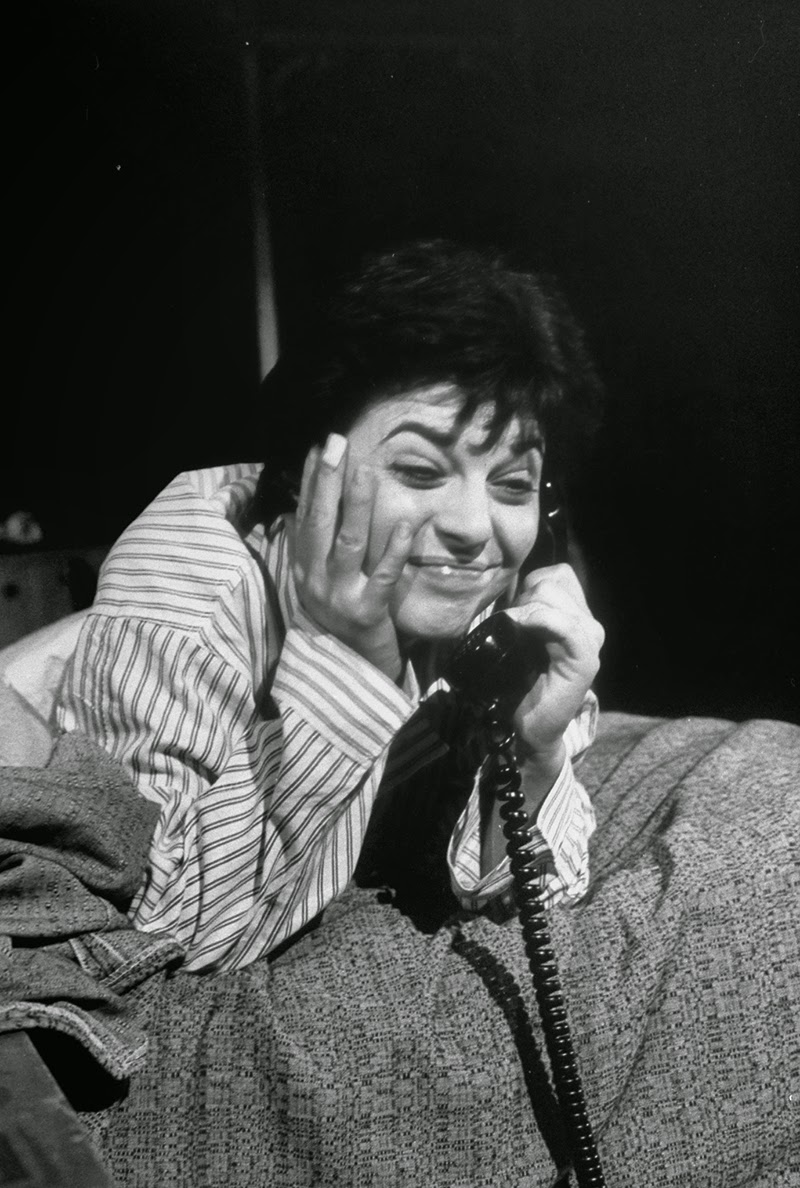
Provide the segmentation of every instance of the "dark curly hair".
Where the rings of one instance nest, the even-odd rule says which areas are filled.
[[[344,277],[305,329],[301,339],[285,352],[262,384],[262,411],[268,428],[260,500],[265,521],[290,508],[306,452],[332,432],[346,433],[364,409],[377,400],[436,384],[452,384],[463,397],[458,419],[466,424],[479,406],[489,403],[494,409],[487,445],[495,442],[512,419],[536,426],[545,439],[548,474],[560,478],[598,424],[603,390],[578,325],[552,277],[512,269],[501,257],[441,240],[412,242],[365,258],[357,270]]]

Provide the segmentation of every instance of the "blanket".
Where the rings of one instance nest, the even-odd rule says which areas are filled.
[[[159,810],[136,792],[121,767],[90,741],[76,734],[60,737],[46,766],[0,767],[0,1033],[22,1029],[44,1032],[49,1043],[69,1036],[113,1079],[124,1080],[142,1063],[148,1038],[137,1024],[128,993],[154,974],[182,959],[182,948],[168,935],[133,929],[126,911],[143,878],[153,830]],[[75,1052],[65,1062],[75,1071]]]
[[[565,1157],[518,925],[482,917],[455,917],[433,933],[421,932],[396,906],[390,892],[352,888],[328,909],[319,925],[275,957],[233,974],[205,976],[166,970],[136,988],[133,1009],[150,1045],[144,1068],[131,1078],[128,1095],[108,1109],[83,1116],[120,1188],[242,1188],[260,1185],[386,1188],[435,1185],[439,1188],[545,1188],[556,1183]],[[551,920],[588,1106],[610,1188],[798,1188],[800,1178],[800,728],[778,722],[667,721],[608,714],[580,773],[598,809],[590,894],[578,905],[555,908]]]

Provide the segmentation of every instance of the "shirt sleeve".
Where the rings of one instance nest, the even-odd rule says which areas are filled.
[[[548,907],[562,899],[577,900],[587,891],[589,878],[588,842],[596,824],[594,810],[586,791],[575,776],[573,765],[588,748],[595,737],[598,709],[596,696],[590,690],[576,718],[570,724],[564,736],[567,757],[560,773],[540,808],[532,832],[534,853],[541,855],[543,866],[542,887]],[[449,844],[448,858],[452,888],[463,906],[469,910],[480,910],[489,902],[508,893],[511,886],[511,875],[507,856],[489,873],[481,875],[481,850],[479,784],[477,780],[467,805],[457,823]]]
[[[383,769],[389,743],[415,706],[409,696],[343,643],[297,624],[289,629],[277,660],[269,697],[259,697],[248,675],[210,647],[203,638],[153,621],[91,614],[81,634],[64,697],[64,724],[92,737],[124,765],[143,794],[161,805],[161,815],[152,844],[148,877],[131,910],[137,927],[170,932],[187,949],[186,970],[234,969],[253,962],[306,924],[342,889],[352,875]]]

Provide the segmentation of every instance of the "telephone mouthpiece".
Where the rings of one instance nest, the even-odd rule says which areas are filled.
[[[498,612],[485,620],[466,636],[453,654],[445,674],[451,688],[481,705],[489,705],[497,701],[507,701],[516,704],[524,693],[525,673],[518,627],[505,613]]]

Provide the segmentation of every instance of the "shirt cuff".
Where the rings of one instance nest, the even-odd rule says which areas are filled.
[[[575,776],[571,760],[567,758],[553,786],[541,806],[536,821],[536,825],[553,856],[557,872],[569,883],[574,875],[574,864],[560,861],[575,842],[586,841],[594,830],[594,815],[584,789]],[[587,805],[591,821],[588,830],[585,823]],[[576,838],[576,825],[579,829]]]
[[[300,612],[287,633],[270,693],[280,708],[290,708],[311,724],[330,745],[361,766],[371,765],[414,711],[413,682],[404,680],[408,692],[398,687],[390,678],[345,644],[325,632]]]
[[[588,839],[595,827],[594,813],[586,792],[574,776],[571,759],[567,758],[553,786],[542,804],[532,829],[532,853],[541,858],[547,882],[552,884],[552,902],[564,895],[574,899],[584,892],[588,883]],[[507,856],[490,871],[481,876],[480,812],[477,784],[451,838],[448,854],[453,890],[467,908],[478,911],[490,900],[508,890],[512,881]]]

